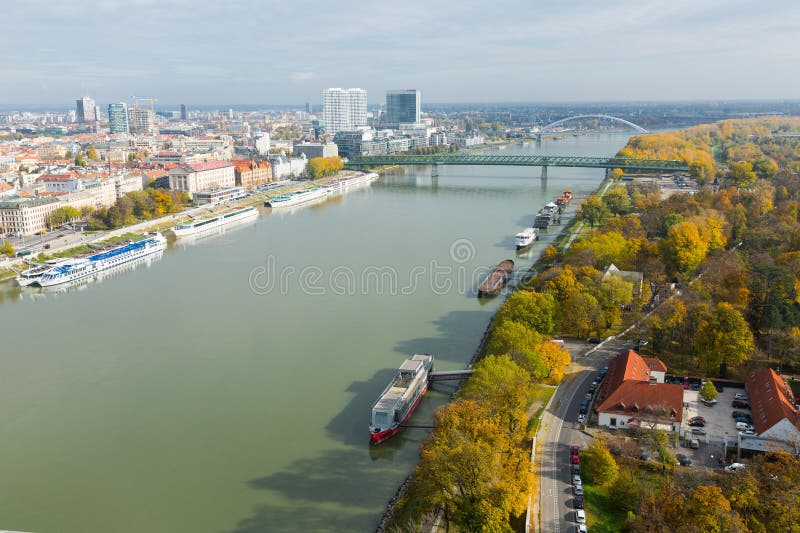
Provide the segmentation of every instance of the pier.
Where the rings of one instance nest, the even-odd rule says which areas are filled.
[[[455,380],[463,381],[469,378],[474,371],[471,369],[463,369],[465,370],[446,371],[430,372],[428,375],[428,381],[433,382]]]

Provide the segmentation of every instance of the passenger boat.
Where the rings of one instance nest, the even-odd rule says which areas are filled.
[[[372,416],[369,428],[371,444],[378,444],[395,435],[413,413],[428,388],[428,375],[433,369],[433,356],[429,354],[417,354],[403,362],[397,374],[372,407]]]
[[[514,265],[514,260],[507,259],[501,262],[491,270],[479,287],[477,298],[481,298],[493,296],[500,292],[500,291],[507,282],[509,277],[513,271]]]
[[[52,268],[56,265],[67,260],[65,259],[52,259],[54,260],[49,260],[42,264],[40,264],[29,262],[28,264],[29,268],[19,273],[19,275],[15,278],[19,286],[27,286],[36,282],[44,273]]]
[[[166,240],[159,232],[140,241],[130,242],[83,257],[68,259],[59,263],[46,271],[32,284],[44,287],[52,286],[70,282],[93,275],[101,271],[150,255],[162,252],[166,247]]]
[[[515,238],[516,246],[516,250],[521,250],[531,246],[538,236],[538,229],[534,228],[527,228],[522,231],[516,234]]]
[[[550,225],[560,221],[561,209],[557,204],[550,202],[538,212],[534,223],[534,227],[540,229],[547,229]]]
[[[153,262],[160,260],[163,256],[163,250],[156,253],[140,257],[131,261],[119,264],[106,269],[98,271],[94,274],[61,284],[42,287],[30,286],[28,290],[36,290],[42,293],[59,293],[76,291],[85,289],[89,285],[100,283],[115,276],[134,270],[142,268],[149,268]]]
[[[333,181],[327,186],[328,190],[333,193],[342,191],[346,189],[370,183],[380,176],[376,173],[367,173],[350,178],[346,178]]]
[[[328,189],[323,187],[317,187],[309,189],[303,190],[276,197],[264,202],[264,207],[278,208],[294,206],[316,199],[326,196],[328,193]]]
[[[197,234],[198,233],[212,230],[228,224],[237,222],[257,217],[258,213],[257,209],[253,207],[245,208],[200,219],[184,222],[172,229],[176,237],[180,237]]]

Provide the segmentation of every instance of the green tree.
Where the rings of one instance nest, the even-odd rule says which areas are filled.
[[[534,351],[536,345],[543,340],[543,336],[519,321],[505,319],[498,323],[490,333],[486,346],[486,352],[501,355],[517,352],[530,352]]]
[[[707,401],[715,400],[718,396],[718,392],[711,380],[707,380],[699,392],[701,398]]]
[[[614,458],[611,454],[604,440],[597,438],[592,440],[592,442],[589,447],[580,453],[582,466],[581,471],[583,477],[590,483],[597,485],[608,485],[615,482],[619,472],[619,468]]]
[[[740,161],[730,165],[730,169],[728,174],[728,178],[735,183],[737,187],[748,188],[755,184],[757,177],[753,169],[752,163],[744,161]]]
[[[601,224],[610,214],[609,210],[600,198],[596,196],[592,196],[585,200],[581,205],[578,211],[577,217],[581,220],[589,223],[592,228],[594,228],[596,224]]]
[[[486,406],[491,416],[495,417],[501,427],[505,428],[507,437],[512,439],[516,431],[525,427],[527,416],[528,400],[530,393],[531,379],[528,373],[507,356],[499,356],[489,355],[476,364],[472,376],[463,389],[464,398],[474,400],[482,405]]]
[[[87,163],[85,158],[83,154],[79,152],[75,156],[74,162],[76,166],[85,167]]]
[[[512,293],[509,297],[501,306],[496,315],[495,319],[499,324],[506,320],[510,320],[521,323],[543,335],[548,335],[552,333],[555,323],[557,308],[557,304],[552,295],[524,290],[519,290]]]
[[[731,305],[725,302],[720,302],[712,313],[702,318],[695,334],[694,342],[699,364],[705,369],[707,376],[713,367],[719,367],[720,376],[726,376],[728,365],[739,365],[750,359],[755,350],[754,338],[748,324],[740,312]]]
[[[15,250],[11,243],[9,241],[5,240],[4,241],[2,247],[0,247],[0,254],[4,254],[8,257],[14,257],[15,255]]]
[[[617,187],[610,190],[603,195],[602,200],[603,203],[612,215],[623,215],[629,212],[632,208],[626,189],[623,187]]]

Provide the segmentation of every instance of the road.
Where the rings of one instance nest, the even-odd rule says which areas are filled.
[[[591,439],[590,435],[581,431],[577,420],[581,402],[587,393],[595,374],[623,349],[631,348],[632,342],[610,340],[599,346],[588,356],[583,355],[594,346],[582,342],[568,341],[566,345],[573,357],[572,372],[559,387],[549,407],[543,415],[541,428],[538,434],[540,455],[540,490],[539,511],[541,518],[541,531],[545,532],[562,533],[575,531],[573,496],[569,460],[569,450],[571,445],[587,446]]]

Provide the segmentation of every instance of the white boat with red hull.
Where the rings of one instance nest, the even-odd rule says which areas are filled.
[[[369,427],[371,444],[379,444],[397,433],[402,425],[410,418],[428,388],[428,376],[433,368],[433,356],[429,354],[418,354],[405,361],[400,367],[398,373],[373,406],[371,422]]]

